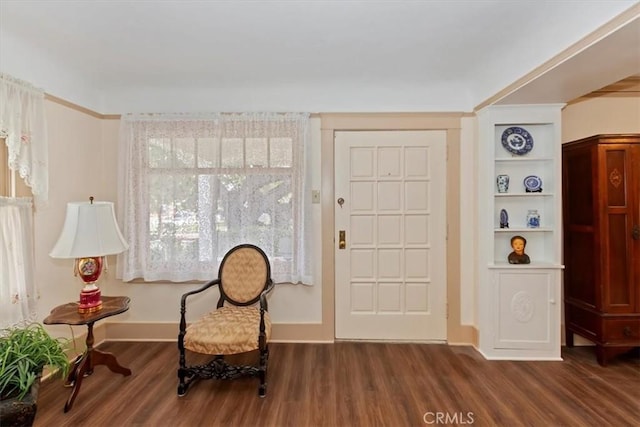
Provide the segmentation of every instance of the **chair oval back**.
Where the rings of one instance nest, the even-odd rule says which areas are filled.
[[[260,294],[265,288],[270,278],[270,265],[267,256],[261,249],[256,246],[248,244],[244,244],[235,247],[228,252],[223,259],[221,264],[219,273],[221,292],[231,303],[242,305],[255,303],[259,298]]]

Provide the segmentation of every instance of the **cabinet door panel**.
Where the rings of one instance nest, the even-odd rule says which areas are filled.
[[[608,218],[609,225],[608,248],[608,267],[607,282],[609,282],[607,304],[610,307],[623,305],[626,312],[632,301],[631,297],[632,287],[628,285],[631,283],[630,279],[631,267],[630,258],[631,254],[628,249],[627,226],[627,215],[621,214],[610,214]]]
[[[635,311],[635,294],[638,290],[637,280],[634,276],[635,263],[639,262],[634,256],[634,243],[631,237],[632,230],[636,221],[637,212],[638,188],[633,165],[636,148],[630,144],[610,144],[600,146],[600,156],[603,172],[600,176],[600,183],[602,191],[600,200],[603,225],[600,236],[602,244],[602,281],[608,285],[603,288],[603,301],[602,308],[605,312],[614,313],[629,313]]]
[[[496,330],[495,343],[496,348],[525,349],[539,349],[548,348],[553,345],[552,339],[553,331],[551,325],[555,324],[553,305],[555,305],[553,280],[552,273],[546,271],[536,272],[532,271],[522,272],[514,272],[500,271],[495,274],[496,295],[498,304],[495,314],[495,326]]]

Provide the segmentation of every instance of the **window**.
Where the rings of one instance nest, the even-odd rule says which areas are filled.
[[[10,196],[10,170],[8,164],[8,149],[5,143],[5,138],[0,138],[0,196]]]
[[[253,243],[265,250],[272,264],[272,274],[275,281],[310,283],[310,245],[305,235],[309,218],[307,196],[309,192],[305,190],[305,144],[308,115],[296,114],[216,114],[205,117],[127,116],[122,119],[121,163],[123,169],[120,195],[124,224],[123,230],[131,248],[119,258],[118,273],[125,281],[134,279],[183,281],[188,280],[208,280],[216,276],[219,263],[228,250],[239,243]]]
[[[0,138],[0,196],[15,197],[30,197],[32,194],[30,189],[25,182],[19,175],[18,173],[11,170],[8,164],[8,149],[5,142],[5,138]]]
[[[38,293],[34,275],[33,200],[37,206],[42,206],[48,199],[48,157],[47,134],[44,113],[44,92],[28,83],[0,72],[0,327],[6,327],[33,321],[37,318],[37,307]]]

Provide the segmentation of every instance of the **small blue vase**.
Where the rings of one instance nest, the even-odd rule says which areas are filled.
[[[540,216],[537,210],[528,210],[526,221],[526,224],[528,228],[539,228],[540,226]]]

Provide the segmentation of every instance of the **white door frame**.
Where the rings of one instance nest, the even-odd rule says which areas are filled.
[[[282,332],[290,339],[311,340],[321,342],[333,342],[335,338],[335,292],[334,233],[335,229],[334,206],[334,132],[344,130],[428,130],[439,129],[447,131],[447,216],[448,220],[447,261],[447,341],[458,343],[477,343],[477,331],[473,325],[461,325],[460,320],[460,274],[461,264],[460,221],[460,164],[461,126],[464,114],[458,113],[325,113],[317,115],[321,121],[321,182],[322,256],[322,314],[320,323],[298,325],[282,325]]]

